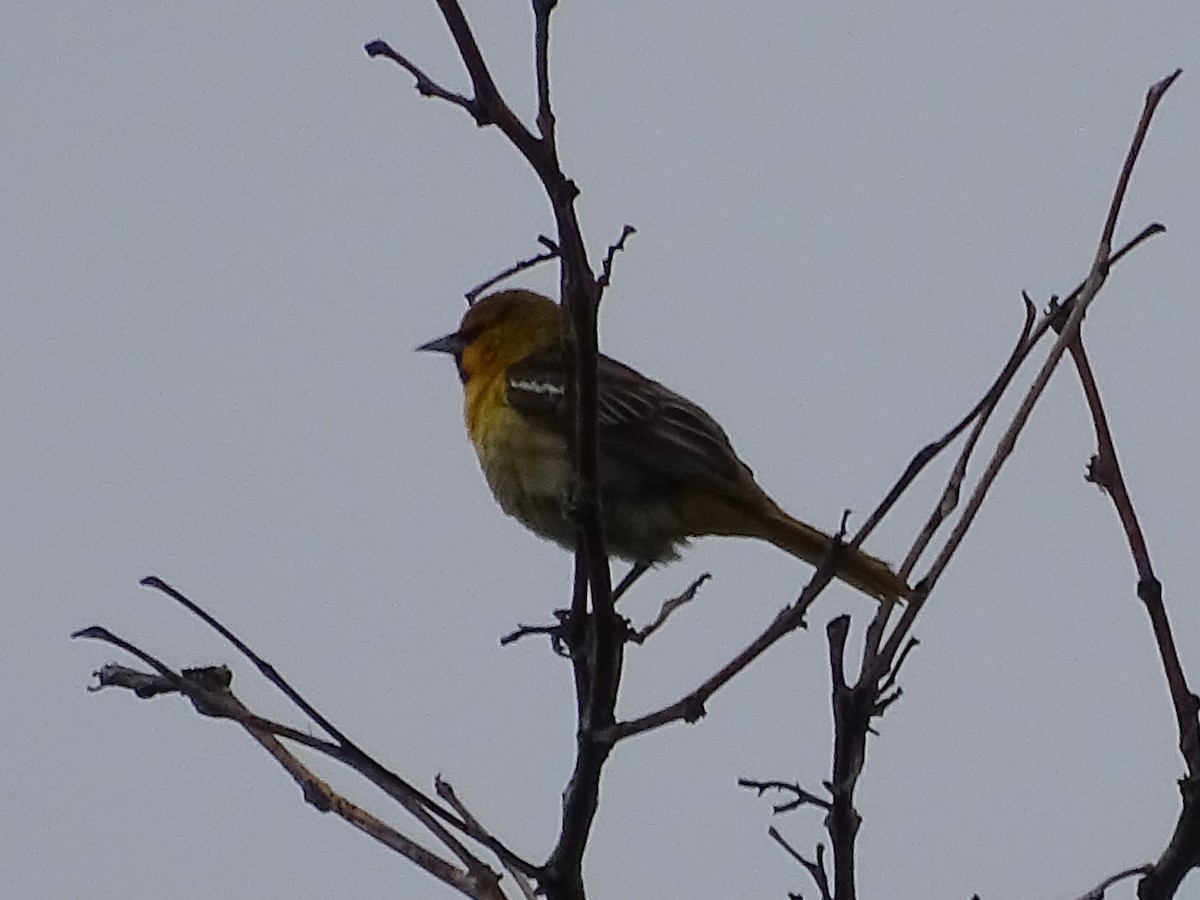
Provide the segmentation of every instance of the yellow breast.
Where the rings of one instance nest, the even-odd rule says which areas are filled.
[[[566,442],[561,435],[521,415],[507,404],[503,376],[486,380],[473,379],[466,384],[465,415],[468,432],[488,484],[501,508],[536,533],[570,548],[574,542],[574,531],[566,513],[566,503],[572,477]]]

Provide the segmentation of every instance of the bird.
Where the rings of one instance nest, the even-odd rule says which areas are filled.
[[[810,565],[819,565],[828,553],[833,537],[789,515],[761,488],[717,421],[696,404],[621,362],[601,354],[597,366],[597,453],[601,518],[609,553],[635,564],[622,586],[651,566],[675,560],[692,538],[712,535],[762,539]],[[467,310],[457,330],[416,348],[453,356],[463,386],[465,426],[491,492],[502,509],[536,534],[574,551],[577,531],[567,506],[573,471],[568,439],[573,426],[562,343],[566,320],[562,307],[551,298],[525,289],[505,289],[479,299]],[[860,550],[851,550],[842,558],[835,576],[882,603],[909,598],[910,587],[887,563]]]

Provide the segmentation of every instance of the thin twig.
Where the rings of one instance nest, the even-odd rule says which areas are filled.
[[[852,544],[857,547],[873,531],[925,467],[988,409],[995,406],[1020,366],[1043,336],[1050,331],[1054,316],[1047,314],[1027,335],[1023,327],[1019,340],[1004,368],[975,405],[952,427],[940,438],[924,447],[916,453],[884,498],[855,534]],[[1165,231],[1164,225],[1152,222],[1111,257],[1110,268],[1147,239]],[[919,540],[900,568],[900,574],[906,579],[924,546],[918,548]],[[1086,285],[1082,281],[1071,293],[1063,305],[1064,309],[1070,307]],[[1023,294],[1028,320],[1029,298]],[[1065,311],[1060,314],[1065,321]]]
[[[465,872],[339,795],[307,768],[278,741],[280,737],[292,740],[354,766],[344,747],[307,736],[253,714],[230,690],[228,669],[211,667],[177,673],[138,647],[101,627],[94,626],[77,632],[72,636],[101,640],[118,647],[146,662],[180,693],[188,697],[199,712],[204,715],[229,719],[238,723],[286,770],[301,788],[305,800],[321,812],[334,812],[346,821],[407,858],[435,877],[468,896],[485,900],[503,900],[494,874],[465,848],[425,807],[437,804],[413,804],[411,798],[401,799],[402,804],[468,867]],[[96,671],[101,686],[123,686],[135,691],[148,683],[143,679],[128,678],[118,665]],[[464,824],[449,817],[450,824],[466,832]],[[156,689],[147,696],[163,692]]]
[[[1107,889],[1117,883],[1127,878],[1148,873],[1152,867],[1147,864],[1128,868],[1107,878],[1090,890],[1079,896],[1076,900],[1103,900]]]
[[[632,632],[629,639],[635,643],[642,644],[654,633],[662,627],[674,612],[694,599],[700,587],[712,577],[710,573],[704,572],[699,576],[680,594],[664,601],[656,618],[641,629]]]
[[[636,233],[636,228],[629,224],[625,224],[617,241],[609,246],[603,261],[601,274],[597,280],[601,288],[606,288],[610,285],[614,258],[616,253],[624,250],[627,238]]]
[[[776,815],[787,813],[806,805],[816,806],[826,811],[830,811],[831,805],[829,800],[814,794],[801,787],[798,783],[773,780],[763,781],[744,778],[739,778],[737,784],[741,787],[753,790],[761,797],[769,790],[793,794],[795,799],[782,803],[773,805],[772,813]]]
[[[1097,440],[1097,451],[1088,467],[1088,479],[1098,485],[1112,500],[1127,540],[1138,577],[1138,594],[1146,606],[1175,712],[1180,749],[1191,777],[1200,776],[1200,724],[1197,719],[1198,701],[1190,689],[1184,674],[1162,597],[1162,586],[1154,571],[1146,539],[1123,476],[1104,406],[1082,339],[1077,337],[1069,346],[1093,422]]]
[[[490,834],[473,832],[468,825],[412,784],[387,768],[346,738],[288,685],[288,696],[335,739],[335,744],[304,737],[301,742],[354,769],[398,802],[432,831],[439,834],[443,829],[433,816],[482,844],[502,859],[534,876],[540,868],[520,858]],[[165,677],[178,680],[180,692],[192,699],[194,705],[207,707],[205,714],[232,718],[241,723],[242,718],[220,705],[220,696],[182,678],[154,657],[102,628],[93,626],[72,636],[104,640],[125,650],[145,662]],[[239,638],[198,605],[159,579],[152,577],[142,582],[163,590],[224,636],[256,665],[260,672],[278,686],[288,684],[271,665],[256,654]],[[272,722],[264,721],[264,725],[279,733]]]
[[[813,879],[820,893],[821,900],[834,900],[831,892],[824,860],[825,848],[823,844],[817,843],[814,860],[807,859],[790,845],[773,826],[768,829],[768,835],[774,840],[794,859],[801,864]]]
[[[558,254],[557,245],[550,247],[547,251],[519,261],[469,290],[464,295],[468,305],[473,305],[478,297],[485,291],[502,281],[516,274],[534,267],[544,262],[557,258]],[[539,242],[546,246],[547,242],[552,243],[543,235],[539,235]]]
[[[1082,285],[1072,294],[1069,313],[1064,323],[1055,318],[1054,323],[1059,333],[1042,366],[1000,440],[956,525],[922,582],[925,595],[935,585],[964,538],[997,476],[1014,449],[1018,438],[1067,347],[1077,336],[1088,307],[1094,301],[1111,268],[1111,241],[1127,186],[1154,112],[1162,95],[1179,75],[1178,71],[1155,85],[1149,91],[1115,189],[1092,266]],[[918,601],[909,604],[880,655],[881,664],[886,668],[906,637],[922,604]],[[1131,247],[1160,230],[1151,225],[1137,236]]]
[[[1200,701],[1189,687],[1181,665],[1162,595],[1162,585],[1154,571],[1145,535],[1126,486],[1095,376],[1079,333],[1069,334],[1064,330],[1096,432],[1097,450],[1089,465],[1088,478],[1110,495],[1127,539],[1138,578],[1137,594],[1146,608],[1168,686],[1177,725],[1179,748],[1189,774],[1179,782],[1182,804],[1171,838],[1158,859],[1151,866],[1128,870],[1113,878],[1139,873],[1138,900],[1163,900],[1174,896],[1185,875],[1200,866],[1200,722],[1197,717]],[[1147,133],[1153,113],[1166,90],[1180,74],[1178,70],[1149,89],[1138,131],[1122,172],[1122,176],[1100,244],[1110,238],[1120,205],[1117,199],[1122,195],[1131,174],[1137,151]],[[1102,897],[1108,881],[1095,890],[1093,896]]]
[[[479,831],[485,831],[484,827],[459,798],[453,786],[439,775],[435,779],[435,793],[461,816],[463,820]],[[524,873],[512,866],[505,859],[501,862],[517,884],[526,900],[536,900],[536,890]]]
[[[778,612],[765,629],[742,650],[694,689],[673,703],[638,718],[616,723],[610,728],[596,733],[596,739],[608,743],[613,743],[680,721],[690,723],[697,721],[705,715],[707,700],[784,636],[805,626],[804,613],[835,575],[840,558],[847,546],[836,542],[831,548],[841,548],[841,552],[832,553],[819,565],[796,601]]]
[[[1097,253],[1096,265],[1107,266],[1116,226],[1130,179],[1157,107],[1166,92],[1182,73],[1182,68],[1177,68],[1174,72],[1153,85],[1148,89],[1144,102],[1143,110],[1131,145],[1126,155],[1124,162],[1105,222]]]
[[[1030,339],[1036,317],[1036,310],[1028,295],[1022,292],[1025,317],[1016,344],[994,382],[962,424],[974,418],[974,424],[955,462],[939,500],[913,544],[899,570],[901,577],[907,577],[941,525],[957,505],[969,461],[977,445],[983,430],[1021,365],[1035,346],[1036,340]]]
[[[344,747],[358,749],[352,742],[306,700],[276,671],[274,667],[254,651],[216,618],[159,577],[151,575],[141,579],[140,584],[160,591],[190,611],[223,637],[254,665],[264,677],[281,691],[316,724],[320,727],[335,741]]]
[[[938,452],[972,419],[975,425],[957,460],[937,508],[932,513],[900,570],[905,578],[933,534],[957,503],[968,460],[976,448],[982,429],[1023,360],[1051,326],[1060,333],[996,447],[959,518],[929,570],[921,580],[884,645],[879,646],[891,609],[880,609],[868,630],[859,676],[851,687],[846,684],[843,661],[848,619],[842,616],[828,625],[834,730],[833,776],[829,782],[833,806],[825,821],[833,846],[834,897],[840,900],[856,898],[855,843],[861,820],[854,806],[854,796],[866,753],[866,743],[872,721],[901,696],[901,689],[895,686],[900,667],[916,643],[908,635],[925,600],[956,551],[1007,458],[1066,349],[1079,343],[1079,330],[1088,306],[1094,301],[1116,257],[1111,253],[1111,240],[1131,173],[1159,96],[1174,79],[1174,75],[1151,90],[1116,186],[1095,257],[1084,282],[1061,308],[1054,305],[1035,328],[1032,304],[1025,296],[1026,317],[1019,341],[997,380],[968,416],[941,442],[930,445],[929,452]],[[1155,224],[1137,236],[1129,248],[1162,228]],[[1193,850],[1188,860],[1200,865],[1200,851]],[[894,490],[881,506],[881,511],[898,492]],[[874,525],[874,517],[860,531],[860,535]],[[1188,792],[1185,786],[1185,815],[1188,808]],[[905,487],[906,472],[897,487]],[[1200,804],[1195,817],[1200,828]],[[1200,783],[1195,795],[1200,802]]]
[[[512,632],[500,638],[500,646],[507,646],[529,636],[542,635],[549,637],[553,651],[560,656],[569,657],[570,653],[566,646],[565,631],[566,621],[569,616],[569,610],[555,610],[554,613],[559,619],[558,623],[546,625],[531,625],[521,624]]]
[[[473,101],[462,95],[445,89],[404,56],[398,53],[385,42],[381,40],[374,40],[365,45],[364,50],[370,58],[382,56],[395,62],[409,72],[415,78],[415,87],[422,96],[438,98],[460,107],[475,116]]]
[[[910,637],[908,641],[900,652],[895,661],[891,665],[887,675],[879,685],[879,690],[881,693],[891,690],[895,685],[901,669],[910,652],[921,644],[917,637]]]
[[[110,662],[92,673],[97,680],[96,685],[87,687],[90,693],[114,687],[129,689],[142,700],[166,694],[177,693],[188,698],[198,713],[205,716],[230,719],[249,728],[292,741],[328,755],[337,756],[341,753],[338,745],[281,723],[247,712],[243,712],[223,702],[218,688],[227,689],[231,679],[231,672],[224,666],[182,670],[178,675],[153,675]],[[105,629],[87,629],[72,636],[100,639],[131,652],[136,652],[136,648],[110,634],[99,634]]]

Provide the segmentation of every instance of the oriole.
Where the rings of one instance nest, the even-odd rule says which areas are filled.
[[[831,537],[787,514],[758,486],[749,467],[739,459],[722,427],[700,407],[620,362],[601,355],[598,364],[598,456],[602,519],[610,553],[644,566],[674,559],[692,537],[712,534],[763,539],[814,566],[826,556]],[[466,426],[488,484],[501,508],[535,533],[573,550],[576,532],[565,508],[572,472],[567,436],[572,426],[566,395],[562,346],[563,312],[553,299],[525,290],[505,290],[480,299],[467,311],[457,331],[421,345],[418,349],[453,354],[464,388]],[[910,590],[885,562],[862,552],[853,552],[841,564],[837,577],[867,594],[884,601],[905,598]]]

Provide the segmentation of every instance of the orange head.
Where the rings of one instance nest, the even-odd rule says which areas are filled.
[[[455,357],[460,376],[465,383],[474,375],[506,370],[510,365],[523,359],[536,350],[557,344],[560,339],[562,320],[560,306],[548,297],[526,290],[517,289],[498,292],[478,300],[465,314],[458,330],[418,346],[417,350],[449,353]]]

